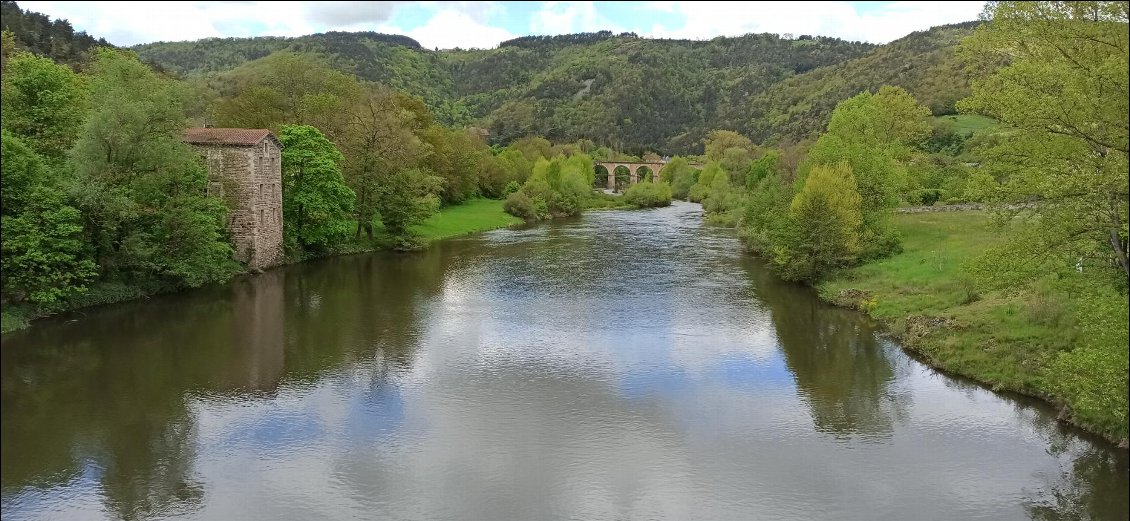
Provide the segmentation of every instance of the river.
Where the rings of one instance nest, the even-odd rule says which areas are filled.
[[[401,519],[405,520],[664,519],[1127,519],[1129,474],[1126,453],[1062,427],[1048,407],[1003,396],[938,373],[911,359],[856,312],[823,305],[809,289],[779,282],[742,250],[732,232],[702,225],[700,206],[682,203],[661,210],[592,212],[579,219],[446,241],[420,253],[358,255],[286,267],[224,285],[59,317],[4,337],[2,355],[2,516],[5,521],[28,519]]]

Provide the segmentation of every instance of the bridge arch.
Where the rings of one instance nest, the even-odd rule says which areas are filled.
[[[610,173],[608,168],[602,164],[596,164],[594,167],[594,187],[601,188],[608,186],[608,180]]]

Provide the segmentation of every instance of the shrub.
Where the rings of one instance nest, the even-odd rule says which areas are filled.
[[[666,183],[643,182],[632,186],[626,191],[622,197],[626,203],[641,208],[670,206],[672,199],[672,191],[670,185]]]
[[[522,191],[516,191],[508,196],[503,205],[504,211],[510,214],[528,221],[535,221],[547,218],[550,216],[544,200],[540,199],[535,200],[531,198]]]

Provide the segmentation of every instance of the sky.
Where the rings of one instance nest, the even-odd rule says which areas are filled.
[[[71,21],[74,27],[121,47],[156,41],[194,40],[211,37],[295,36],[328,31],[370,31],[407,35],[428,48],[493,48],[503,41],[520,36],[600,31],[633,32],[646,37],[702,39],[756,33],[833,36],[849,40],[885,43],[931,26],[975,20],[983,8],[984,1],[922,2],[727,2],[693,1],[595,2],[492,2],[446,1],[412,2],[396,1],[372,2],[331,1],[325,2],[245,1],[221,2],[113,2],[19,1],[20,7]]]

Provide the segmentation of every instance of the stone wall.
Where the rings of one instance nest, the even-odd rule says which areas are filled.
[[[228,229],[234,246],[236,259],[247,264],[250,269],[261,269],[283,263],[281,160],[280,149],[271,139],[266,139],[254,146],[210,145],[196,145],[197,150],[204,156],[209,172],[208,194],[223,198],[229,209]]]

